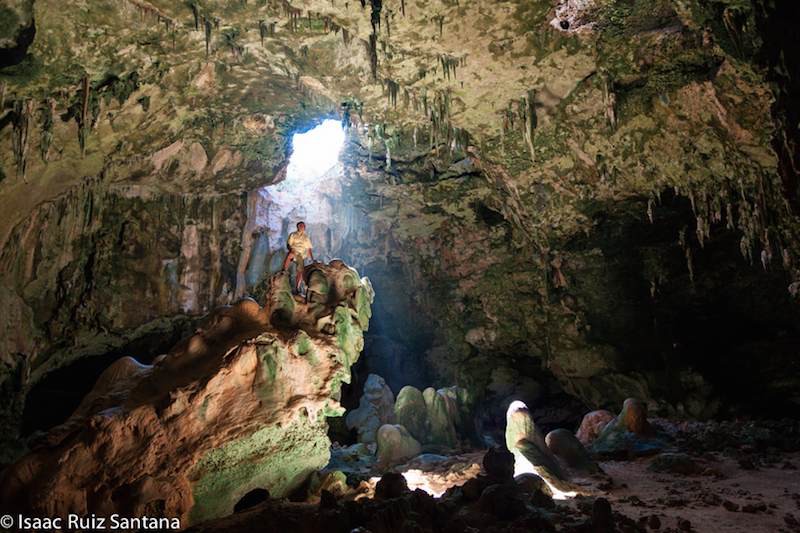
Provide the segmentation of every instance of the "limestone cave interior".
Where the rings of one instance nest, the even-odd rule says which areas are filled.
[[[794,0],[0,0],[0,526],[8,531],[387,532],[800,532],[800,31]]]

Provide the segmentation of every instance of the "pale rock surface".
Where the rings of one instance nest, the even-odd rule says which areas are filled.
[[[391,390],[382,378],[375,374],[369,374],[364,387],[364,391],[360,400],[358,408],[350,412],[345,419],[348,429],[357,429],[359,442],[368,443],[376,443],[376,433],[382,425],[393,423],[395,419],[394,408],[394,396]]]
[[[397,424],[385,424],[378,429],[376,436],[377,444],[377,454],[378,464],[382,466],[387,466],[403,462],[420,454],[422,450],[420,443],[412,436],[404,426]]]

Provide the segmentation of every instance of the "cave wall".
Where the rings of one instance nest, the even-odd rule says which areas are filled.
[[[760,0],[657,0],[552,1],[446,4],[435,18],[424,5],[377,12],[384,24],[371,24],[378,4],[360,6],[310,0],[301,7],[271,1],[182,3],[106,0],[82,4],[2,1],[17,14],[16,22],[0,29],[0,196],[7,211],[0,221],[3,397],[10,398],[7,427],[15,427],[27,388],[67,361],[121,349],[134,339],[170,329],[175,321],[251,292],[281,260],[283,240],[297,217],[305,218],[323,256],[340,256],[376,280],[376,316],[359,373],[384,373],[394,389],[407,383],[459,384],[496,403],[515,395],[542,407],[564,391],[587,406],[616,405],[624,396],[640,395],[665,412],[706,416],[757,398],[796,406],[797,384],[780,369],[795,368],[798,235],[793,92],[797,80],[790,39],[768,35],[776,25],[791,27],[789,14]],[[332,189],[312,189],[321,212],[302,205],[303,195],[279,195],[291,136],[330,116],[349,126],[349,143]]]
[[[144,337],[170,336],[175,328],[185,329],[184,318],[203,314],[217,305],[230,303],[234,292],[244,216],[243,198],[237,194],[213,197],[166,194],[143,194],[126,187],[111,187],[90,179],[85,185],[56,200],[42,204],[29,217],[14,228],[0,255],[4,303],[12,320],[6,321],[2,356],[4,385],[14,397],[23,394],[49,372],[83,357],[100,356]]]

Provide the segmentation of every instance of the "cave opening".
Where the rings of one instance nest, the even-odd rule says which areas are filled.
[[[347,136],[340,120],[325,119],[313,128],[295,133],[292,137],[292,149],[283,179],[276,183],[261,187],[253,194],[254,202],[249,208],[248,219],[250,226],[251,251],[245,275],[247,287],[255,287],[271,274],[280,270],[285,254],[288,235],[294,230],[297,222],[304,221],[312,240],[315,257],[326,262],[342,253],[343,239],[349,228],[350,213],[341,199],[343,169],[339,157]]]

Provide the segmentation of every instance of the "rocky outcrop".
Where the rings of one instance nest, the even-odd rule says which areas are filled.
[[[550,451],[562,461],[569,468],[586,473],[593,473],[599,471],[599,467],[591,458],[587,450],[574,434],[568,430],[563,428],[559,428],[548,433],[544,439]]]
[[[585,414],[575,435],[580,442],[586,446],[590,445],[602,431],[605,426],[616,417],[611,412],[606,410],[597,410]]]
[[[391,424],[395,421],[394,408],[394,395],[381,376],[370,374],[367,379],[358,407],[350,412],[346,418],[347,428],[356,430],[358,434],[358,441],[363,443],[372,444],[376,442],[376,434],[379,428],[385,424]]]
[[[591,448],[592,452],[601,457],[623,457],[645,455],[657,453],[667,446],[663,435],[660,435],[648,420],[648,413],[646,404],[636,398],[629,398],[624,401],[622,409],[614,419],[607,423],[592,444]]]
[[[517,401],[510,405],[507,413],[506,422],[505,445],[514,456],[514,476],[530,473],[538,475],[552,488],[567,492],[572,488],[567,480],[567,476],[559,464],[555,456],[548,447],[544,436],[533,420],[527,407],[524,403]]]
[[[135,0],[110,0],[114,9],[92,10],[67,0],[4,0],[0,49],[19,46],[22,31],[38,28],[25,61],[16,56],[0,73],[0,192],[5,210],[0,225],[2,248],[16,227],[25,228],[43,206],[87,186],[96,192],[111,183],[161,195],[247,195],[257,199],[234,239],[223,231],[206,258],[237,244],[235,297],[281,260],[285,218],[308,214],[320,248],[349,262],[381,284],[381,330],[371,342],[377,355],[365,373],[381,373],[395,391],[405,384],[455,383],[500,405],[523,389],[530,396],[559,387],[591,409],[614,406],[635,394],[663,413],[707,417],[723,408],[796,410],[800,397],[797,373],[786,373],[800,346],[800,311],[797,305],[800,247],[797,207],[797,68],[784,60],[792,55],[790,10],[765,1],[656,0],[652,2],[532,1],[489,14],[481,3],[445,6],[433,17],[427,9],[351,10],[346,3],[310,0],[301,7],[309,16],[298,24],[298,5],[247,1],[228,8]],[[351,126],[340,176],[293,188],[284,178],[291,135],[316,123],[326,116]],[[62,305],[58,290],[73,291],[49,275],[12,288],[10,329],[34,313],[32,339],[51,315],[74,309],[79,322],[103,322],[96,309]],[[11,406],[47,368],[24,346],[5,358],[0,385]],[[188,307],[193,293],[217,295],[229,271],[205,278],[195,256],[180,290]],[[65,331],[41,341],[38,356],[80,342],[82,332]],[[206,218],[179,227],[186,241],[202,243]],[[131,324],[150,320],[135,314],[153,309],[131,295]],[[75,248],[91,259],[95,228]],[[142,285],[160,284],[150,266],[139,273]],[[123,234],[112,220],[104,244]],[[765,392],[742,402],[743,386]],[[22,252],[19,260],[38,262],[40,252]],[[80,272],[68,267],[61,275],[72,284]],[[64,351],[79,359],[88,355],[81,349]],[[10,246],[30,246],[25,238]]]
[[[234,194],[214,196],[159,193],[128,187],[114,187],[89,178],[80,187],[51,202],[42,203],[26,219],[13,228],[0,252],[0,303],[5,311],[0,326],[9,332],[0,341],[0,385],[21,398],[19,405],[2,401],[0,418],[4,418],[2,435],[4,460],[14,459],[21,444],[17,437],[22,404],[28,392],[51,371],[85,358],[96,357],[123,348],[141,339],[169,338],[187,322],[187,317],[199,317],[215,307],[233,302],[243,223],[243,198]],[[141,354],[152,357],[160,352]]]
[[[420,454],[422,450],[420,443],[412,436],[404,426],[397,424],[385,424],[379,428],[376,434],[376,439],[377,449],[376,454],[379,467],[385,467],[393,464],[397,464],[414,457]]]
[[[397,423],[403,425],[409,432],[413,436],[419,441],[425,441],[429,434],[429,422],[425,400],[422,392],[415,387],[408,385],[402,388],[398,393],[394,407],[395,416]]]
[[[49,432],[42,443],[3,473],[1,500],[4,508],[51,516],[96,513],[181,517],[184,525],[231,513],[238,500],[252,490],[263,489],[276,498],[287,494],[329,461],[326,416],[344,414],[338,402],[341,384],[350,380],[350,366],[358,359],[369,320],[372,291],[368,281],[340,262],[314,265],[314,274],[325,279],[328,290],[325,297],[306,302],[293,299],[286,274],[274,275],[264,307],[249,299],[213,311],[196,332],[150,366],[126,356],[109,367],[69,421]]]

